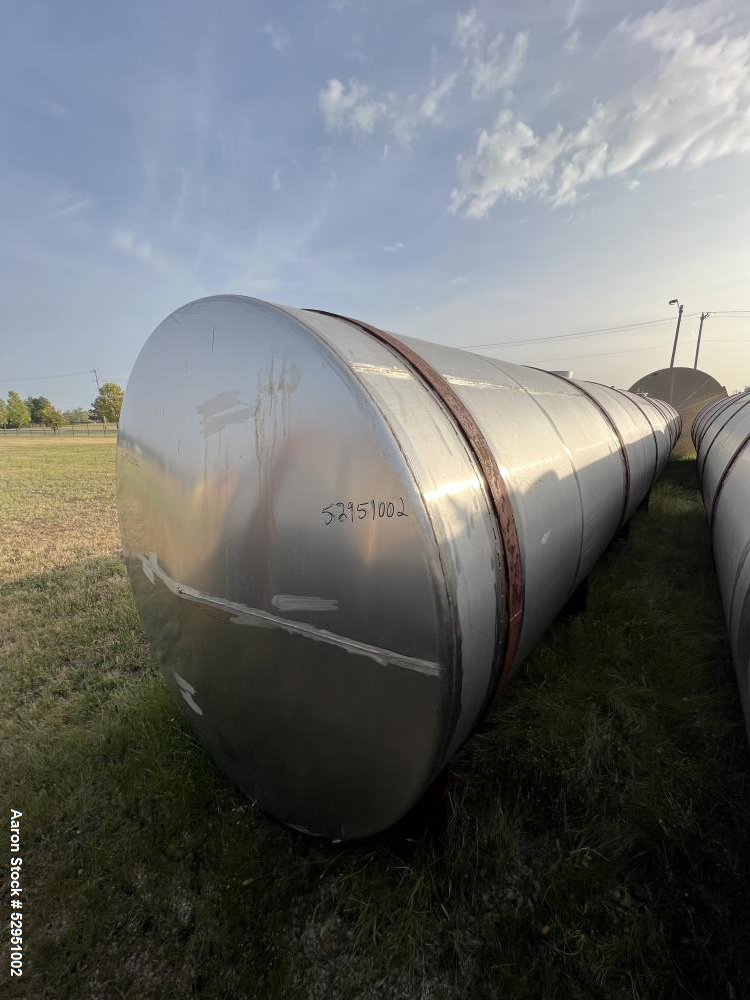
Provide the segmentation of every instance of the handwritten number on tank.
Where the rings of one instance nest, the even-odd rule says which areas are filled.
[[[356,503],[352,501],[335,501],[327,506],[322,508],[321,512],[325,519],[325,525],[330,525],[337,522],[344,522],[349,521],[353,523],[357,520],[366,520],[389,519],[395,517],[407,517],[404,500],[401,496],[394,501],[377,501],[373,499]]]

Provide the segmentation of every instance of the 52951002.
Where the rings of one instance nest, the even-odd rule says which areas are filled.
[[[353,500],[345,501],[335,501],[320,510],[326,526],[342,522],[348,522],[353,524],[359,521],[372,521],[410,516],[405,510],[404,498],[398,497],[390,500],[382,500],[370,499],[358,502]]]

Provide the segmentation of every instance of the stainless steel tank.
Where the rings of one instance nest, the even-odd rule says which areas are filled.
[[[381,830],[405,814],[472,732],[497,693],[585,577],[663,469],[680,429],[677,411],[658,401],[410,338],[398,338],[360,322],[234,295],[192,302],[169,316],[148,339],[129,379],[118,439],[117,486],[122,536],[136,602],[160,667],[182,712],[219,765],[258,805],[291,826],[333,839],[357,838]]]
[[[726,398],[727,394],[726,388],[705,372],[691,368],[673,367],[653,372],[641,378],[631,387],[631,391],[662,399],[674,406],[680,414],[683,422],[683,432],[675,448],[675,455],[684,455],[693,454],[690,439],[690,430],[696,416],[707,404],[715,400]]]
[[[712,544],[740,694],[750,740],[750,390],[713,403],[698,414],[692,429],[703,498],[708,516]]]

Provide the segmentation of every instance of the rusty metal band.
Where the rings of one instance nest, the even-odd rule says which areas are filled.
[[[506,635],[504,655],[500,664],[500,643],[496,648],[497,663],[493,667],[493,676],[497,676],[496,693],[500,692],[509,679],[519,645],[524,609],[524,580],[522,556],[517,526],[507,486],[485,437],[471,413],[444,377],[420,355],[392,334],[359,320],[324,310],[306,310],[335,318],[358,327],[395,351],[439,397],[459,427],[484,476],[504,551]]]
[[[713,498],[710,511],[708,513],[710,537],[713,547],[713,538],[715,523],[715,511],[726,481],[734,466],[741,454],[750,444],[750,433],[748,433],[735,450],[723,471],[718,482]]]
[[[620,518],[618,525],[618,530],[623,526],[630,496],[631,482],[631,472],[625,444],[619,429],[607,410],[596,397],[585,389],[582,383],[553,372],[548,372],[543,369],[537,369],[557,378],[574,387],[594,405],[602,415],[615,436],[617,440],[624,471],[624,488],[623,501]]]

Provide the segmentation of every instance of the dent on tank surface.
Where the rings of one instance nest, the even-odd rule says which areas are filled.
[[[667,402],[392,334],[347,318],[230,295],[187,304],[167,318],[145,343],[128,384],[118,441],[117,490],[123,544],[136,603],[161,671],[185,719],[224,772],[267,812],[291,826],[331,839],[359,838],[384,829],[404,815],[472,733],[498,693],[653,485],[680,434],[680,417]],[[174,404],[161,410],[165,385]]]

